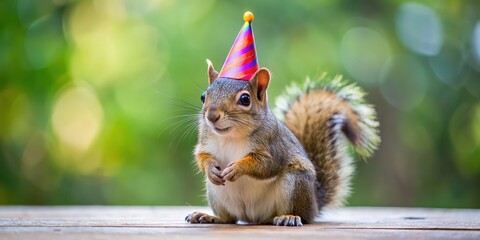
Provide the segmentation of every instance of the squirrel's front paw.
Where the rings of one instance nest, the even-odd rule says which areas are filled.
[[[222,175],[221,168],[216,164],[211,164],[207,171],[206,175],[211,182],[216,185],[224,185],[224,178],[223,180]]]
[[[243,175],[240,170],[239,166],[237,162],[231,162],[231,163],[227,165],[227,166],[223,171],[221,175],[222,176],[224,181],[235,181],[242,175]]]

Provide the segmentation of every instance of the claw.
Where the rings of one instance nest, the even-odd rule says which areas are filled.
[[[221,177],[222,175],[224,181],[229,181],[233,182],[237,180],[240,176],[241,175],[239,171],[238,170],[238,165],[235,163],[237,162],[233,162],[229,164],[228,164],[221,174]]]
[[[224,181],[221,174],[221,168],[218,166],[212,165],[207,173],[207,175],[209,179],[213,184],[218,185],[224,185]]]
[[[275,217],[273,221],[273,224],[279,226],[303,226],[301,219],[299,216],[291,215],[280,215],[282,216]]]
[[[296,225],[295,220],[297,219],[293,218],[290,218],[288,222],[288,225],[292,226]],[[287,225],[287,222],[284,224]]]
[[[208,214],[198,212],[194,212],[190,214],[184,219],[189,223],[193,223],[192,224],[198,223],[201,224],[206,223],[204,224],[213,223],[222,223],[221,219],[217,218],[218,217],[208,215]]]

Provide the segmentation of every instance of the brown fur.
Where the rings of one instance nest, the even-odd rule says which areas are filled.
[[[250,154],[245,157],[234,162],[228,165],[227,166],[224,172],[223,176],[225,180],[234,181],[243,175],[247,174],[248,175],[255,176],[254,172],[258,165],[260,165],[256,163],[260,160],[256,158],[254,154]]]
[[[308,171],[310,170],[310,166],[301,161],[294,160],[289,164],[287,166],[288,171]]]
[[[206,167],[210,164],[213,159],[213,157],[211,154],[205,153],[200,153],[196,155],[197,163],[201,171],[205,173],[206,171]]]
[[[358,115],[351,108],[348,102],[340,98],[334,93],[320,89],[305,94],[295,101],[290,107],[290,111],[286,113],[284,121],[287,126],[301,142],[313,163],[317,172],[317,180],[322,187],[317,196],[317,200],[320,208],[331,203],[338,205],[336,197],[339,190],[341,180],[338,173],[341,162],[337,146],[337,142],[342,130],[355,145],[359,136],[358,121]],[[340,120],[340,122],[336,122],[335,115]],[[339,129],[335,128],[336,124],[340,124]]]

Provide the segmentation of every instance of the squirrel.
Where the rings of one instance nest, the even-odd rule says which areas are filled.
[[[313,222],[323,208],[340,206],[349,194],[350,179],[353,171],[351,148],[362,157],[370,157],[380,142],[375,110],[363,100],[365,93],[356,84],[345,82],[340,74],[331,79],[325,74],[316,81],[307,80],[303,87],[295,85],[287,89],[287,93],[277,99],[277,107],[273,111],[269,106],[267,91],[271,76],[270,71],[265,68],[258,69],[250,81],[245,81],[219,77],[211,62],[207,58],[209,87],[201,96],[203,105],[199,119],[198,142],[194,151],[196,162],[199,168],[206,176],[206,191],[208,202],[213,211],[214,215],[196,212],[190,214],[184,219],[190,223],[235,223],[239,221],[254,224],[271,224],[281,226],[300,226]]]

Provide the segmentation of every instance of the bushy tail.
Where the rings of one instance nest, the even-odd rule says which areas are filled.
[[[341,205],[349,194],[350,179],[353,171],[352,162],[352,149],[363,158],[370,157],[380,142],[378,134],[378,124],[375,111],[372,106],[366,103],[364,99],[365,94],[363,90],[354,83],[347,83],[340,74],[332,78],[325,73],[315,81],[308,79],[303,86],[294,85],[286,89],[286,93],[277,99],[275,113],[295,135],[303,145],[316,169],[319,186],[317,197],[319,208],[326,207],[333,207]]]

